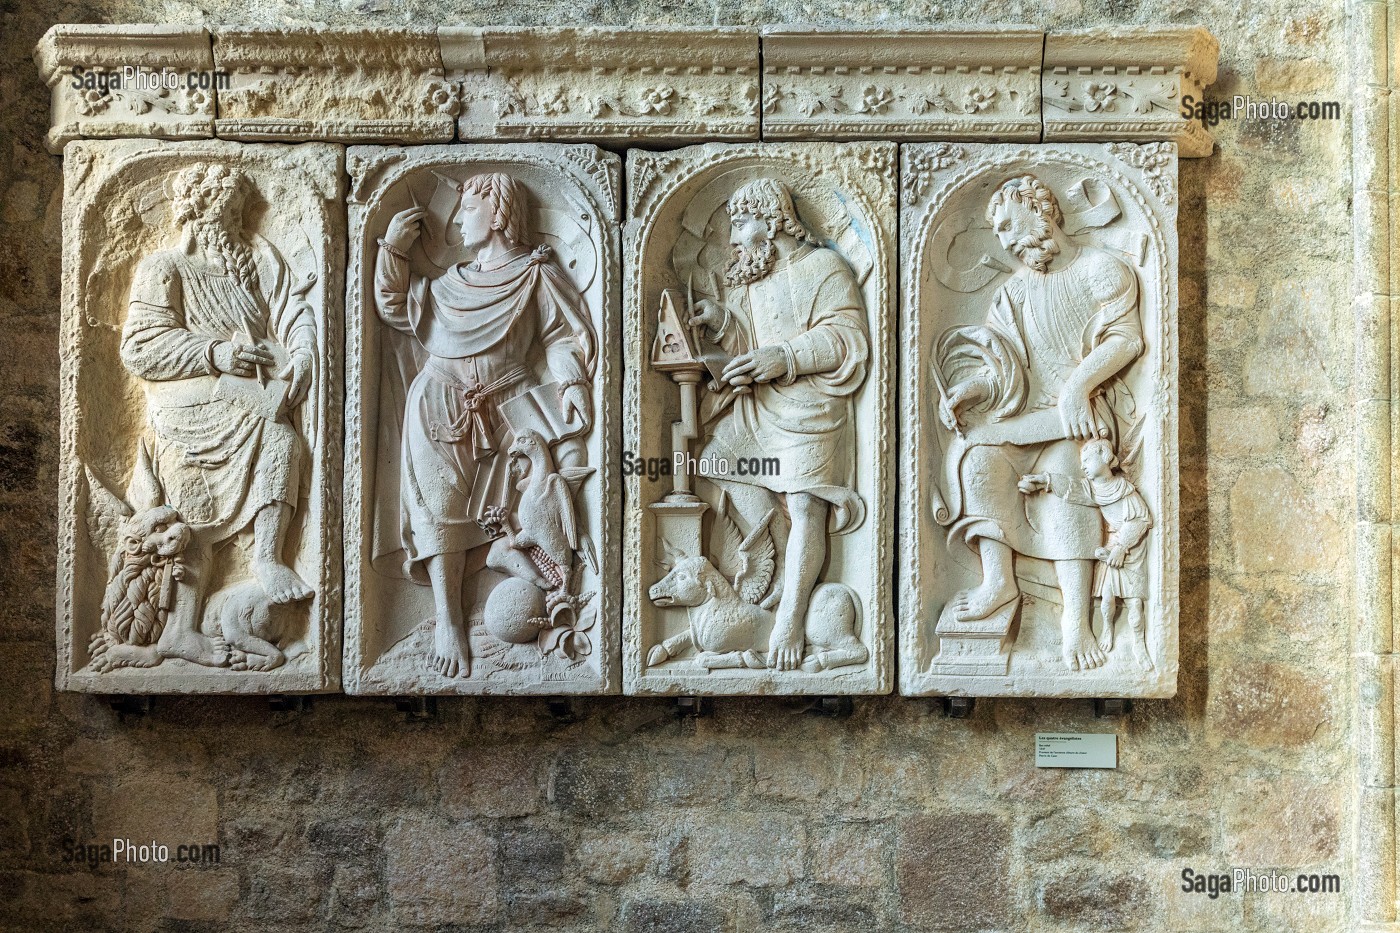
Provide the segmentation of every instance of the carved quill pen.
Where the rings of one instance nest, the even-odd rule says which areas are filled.
[[[930,366],[931,374],[938,392],[940,407],[948,400],[949,394],[944,377],[938,362],[934,361]],[[960,439],[965,439],[963,429],[954,416],[954,422],[952,429]]]

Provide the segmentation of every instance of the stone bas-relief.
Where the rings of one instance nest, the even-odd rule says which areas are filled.
[[[128,26],[124,25],[65,25],[53,25],[35,47],[35,61],[51,94],[51,127],[46,138],[50,152],[61,153],[66,142],[81,138],[149,137],[171,139],[205,138],[214,136],[215,88],[206,80],[185,81],[172,88],[151,79],[163,71],[208,77],[213,67],[210,35],[204,28],[163,25]]]
[[[215,30],[212,53],[215,68],[228,79],[228,86],[218,91],[217,134],[223,138],[250,140],[310,139],[372,142],[381,141],[422,142],[450,141],[457,98],[445,79],[435,30],[334,30],[302,26],[275,30],[229,27]]]
[[[71,144],[66,150],[65,226],[70,231],[65,266],[64,534],[60,552],[60,686],[103,692],[277,692],[334,688],[339,666],[338,518],[328,491],[338,483],[340,403],[330,378],[338,370],[338,207],[342,159],[334,147],[239,146],[220,142],[177,144],[127,142]]]
[[[759,37],[754,31],[734,28],[617,30],[610,28],[443,27],[437,32],[451,93],[450,108],[458,114],[457,133],[460,140],[583,140],[624,144],[645,140],[664,143],[757,139],[759,134]],[[676,67],[679,50],[684,66]]]
[[[629,612],[624,624],[626,690],[631,694],[872,693],[888,690],[889,596],[889,357],[895,146],[879,144],[710,145],[666,154],[629,153],[629,188],[633,197],[627,229],[628,327],[627,451],[643,469],[630,469],[626,584]]]
[[[1040,30],[1007,26],[991,31],[907,28],[836,31],[797,27],[768,27],[763,30],[763,138],[770,140],[813,139],[941,139],[1038,140],[1041,132],[1040,69],[1045,38]]]
[[[611,621],[616,617],[616,511],[612,349],[616,344],[618,158],[590,146],[536,145],[399,148],[357,147],[350,149],[352,258],[349,298],[349,449],[357,465],[347,475],[347,522],[355,543],[348,548],[347,690],[360,693],[602,693],[617,690],[617,653]]]
[[[932,144],[906,147],[902,211],[906,309],[903,327],[904,457],[915,472],[902,497],[902,604],[911,623],[902,631],[902,692],[989,695],[1170,696],[1175,690],[1177,661],[1176,428],[1176,155],[1173,143],[1032,146]]]

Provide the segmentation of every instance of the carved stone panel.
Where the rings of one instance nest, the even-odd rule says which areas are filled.
[[[630,142],[642,139],[667,143],[757,139],[759,130],[759,45],[757,33],[737,28],[620,30],[601,28],[442,27],[439,34],[446,73],[459,95],[458,138],[470,140],[543,139]]]
[[[1175,693],[1178,662],[1177,239],[1177,155],[1174,143],[1004,145],[944,144],[907,145],[902,152],[901,462],[910,466],[900,497],[901,692],[911,695],[1161,697]]]
[[[1044,39],[1042,31],[1023,27],[1007,27],[991,31],[931,29],[863,30],[773,27],[763,31],[763,139],[956,139],[1039,140],[1041,131],[1040,72]]]
[[[210,35],[204,28],[163,25],[64,25],[51,26],[35,48],[35,59],[42,77],[51,91],[51,127],[46,138],[50,152],[59,153],[66,142],[79,138],[149,137],[173,139],[206,138],[214,136],[215,95]]]
[[[347,578],[346,691],[364,694],[589,694],[615,692],[619,688],[618,651],[620,490],[616,487],[619,157],[583,144],[352,147],[347,332]]]
[[[855,694],[891,689],[893,480],[892,357],[895,251],[895,146],[887,142],[706,145],[663,153],[628,152],[629,211],[625,233],[627,373],[623,465],[628,486],[625,541],[624,686],[628,694]]]
[[[1208,31],[1199,27],[1140,27],[1129,30],[1097,29],[1071,33],[1051,33],[1046,36],[1042,79],[1044,141],[1175,141],[1182,157],[1209,157],[1214,141],[1199,119],[1181,115],[1201,103],[1205,89],[1216,81],[1219,43]]]
[[[70,143],[65,151],[61,498],[57,616],[59,688],[104,693],[279,693],[335,689],[340,667],[340,476],[341,398],[339,392],[343,153],[338,147],[125,141]]]
[[[451,140],[457,105],[454,90],[445,82],[436,31],[220,28],[215,33],[213,51],[216,68],[228,75],[229,87],[219,92],[218,136],[232,139],[436,142]]]

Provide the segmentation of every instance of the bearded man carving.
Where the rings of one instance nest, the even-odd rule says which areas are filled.
[[[303,440],[289,419],[311,387],[317,353],[314,316],[293,285],[291,270],[273,245],[246,230],[245,212],[254,188],[242,171],[222,165],[199,163],[179,172],[173,180],[172,216],[180,232],[177,246],[147,255],[136,268],[119,352],[126,368],[145,383],[154,472],[165,500],[191,528],[196,550],[203,554],[252,525],[254,543],[249,568],[274,604],[308,599],[314,592],[282,558],[283,540],[300,496],[306,454]],[[223,663],[218,650],[198,630],[198,601],[190,611],[178,612],[162,638],[161,653],[207,664]],[[274,411],[259,410],[223,384],[223,376],[283,384],[286,392]]]
[[[1114,378],[1143,351],[1137,276],[1126,263],[1103,249],[1074,243],[1063,231],[1063,214],[1054,193],[1032,174],[1006,181],[991,197],[986,213],[995,235],[1021,266],[994,294],[984,326],[955,329],[940,340],[941,365],[956,372],[938,410],[945,427],[958,432],[945,459],[950,542],[963,542],[981,558],[982,584],[955,596],[952,609],[962,622],[988,618],[1020,596],[1015,577],[1015,555],[1052,561],[1063,600],[1062,654],[1071,670],[1095,668],[1106,662],[1089,629],[1095,550],[1103,545],[1102,520],[1096,509],[1055,497],[1022,497],[1016,487],[1022,474],[1050,472],[1077,476],[1081,441],[1103,437],[1116,445],[1119,422],[1113,407]],[[991,410],[980,430],[963,435],[965,412]],[[986,350],[975,359],[998,365],[959,364],[960,346]]]
[[[791,527],[782,561],[782,587],[768,654],[769,666],[790,671],[802,663],[808,605],[826,560],[828,535],[849,532],[864,523],[865,504],[855,489],[856,438],[854,397],[866,379],[869,356],[869,337],[863,298],[852,270],[837,252],[820,244],[798,216],[788,186],[774,178],[759,178],[740,187],[727,202],[735,257],[725,273],[730,290],[727,302],[699,300],[691,325],[706,325],[715,341],[733,357],[722,372],[725,390],[707,395],[702,418],[711,425],[701,456],[732,462],[742,457],[777,457],[778,475],[740,476],[733,473],[721,481],[745,517],[754,522],[781,496]]]

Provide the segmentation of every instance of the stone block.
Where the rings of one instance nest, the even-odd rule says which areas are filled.
[[[1039,890],[1039,908],[1052,920],[1072,923],[1080,928],[1124,930],[1152,927],[1148,922],[1150,894],[1147,883],[1141,878],[1130,874],[1101,875],[1086,871],[1077,871],[1066,874],[1047,883]]]
[[[443,62],[459,96],[458,137],[465,140],[581,140],[621,143],[669,143],[757,139],[759,123],[759,42],[754,31],[732,28],[686,29],[653,27],[626,31],[599,27],[574,28],[444,27],[439,30]]]
[[[51,93],[51,127],[46,138],[50,152],[60,153],[67,142],[80,138],[146,137],[170,139],[208,138],[213,136],[216,93],[212,83],[213,60],[209,33],[204,28],[169,25],[130,25],[64,24],[50,27],[35,48],[35,61]]]
[[[1002,820],[990,814],[952,814],[911,816],[901,820],[898,831],[895,868],[900,918],[906,924],[922,929],[942,930],[1005,929],[1011,924],[1010,830]]]
[[[1210,33],[1199,27],[1114,27],[1072,32],[1052,32],[1046,35],[1042,73],[1042,107],[1045,142],[1117,140],[1135,142],[1171,141],[1178,145],[1182,158],[1209,156],[1215,143],[1199,119],[1182,115],[1186,109],[1202,102],[1205,89],[1215,82],[1220,45]]]
[[[390,920],[398,930],[414,924],[432,927],[449,924],[487,924],[496,919],[501,908],[497,886],[498,874],[492,839],[475,826],[410,815],[389,830],[384,842]]]
[[[217,136],[241,140],[321,140],[351,142],[435,142],[452,140],[457,100],[445,79],[435,31],[397,29],[341,30],[306,27],[275,29],[228,27],[215,30],[213,48],[215,69],[228,74],[229,87],[220,92]]]
[[[1178,480],[1176,153],[1171,143],[1006,145],[937,143],[905,145],[902,201],[901,462],[913,465],[901,496],[901,693],[913,694],[1166,697],[1175,693],[1177,668]]]
[[[220,922],[228,920],[238,901],[239,892],[238,875],[231,871],[180,870],[171,872],[166,885],[168,904],[165,916],[175,920]]]
[[[1265,662],[1222,665],[1221,676],[1212,679],[1208,687],[1206,721],[1211,733],[1262,749],[1303,748],[1313,744],[1323,735],[1332,716],[1332,706],[1323,683],[1305,672],[1289,666]]]
[[[695,823],[689,833],[687,855],[691,882],[703,885],[726,885],[743,884],[761,887],[785,887],[803,878],[806,843],[805,828],[800,820],[792,816],[748,813],[717,813]]]
[[[727,911],[719,903],[703,900],[670,901],[647,899],[632,899],[623,902],[621,914],[621,928],[624,933],[729,933],[734,929]]]
[[[618,690],[618,413],[618,158],[590,145],[535,144],[352,148],[347,326],[347,528],[346,689],[359,694],[603,694]]]
[[[856,29],[770,27],[763,30],[763,139],[768,140],[819,139],[965,140],[1038,141],[1041,133],[1040,73],[1044,35],[1037,29],[1010,26],[987,31],[951,30],[944,28]]]
[[[863,821],[837,824],[810,832],[808,861],[811,879],[821,884],[842,888],[881,889],[888,885],[890,872],[890,824],[885,821]]]
[[[869,694],[889,690],[893,620],[890,601],[893,490],[894,144],[709,144],[665,153],[629,151],[624,263],[626,269],[624,431],[626,486],[624,688],[631,694]]]
[[[1330,575],[1336,571],[1347,537],[1347,530],[1290,472],[1274,467],[1244,471],[1229,492],[1229,512],[1235,561],[1245,573],[1272,573]]]
[[[59,688],[102,693],[251,693],[324,691],[339,685],[340,623],[340,389],[342,268],[341,153],[337,147],[125,140],[70,143],[65,150],[64,271],[61,359],[61,490],[57,617]]]
[[[1284,775],[1237,781],[1230,800],[1224,804],[1228,864],[1255,869],[1307,867],[1334,860],[1340,855],[1342,823],[1343,794],[1337,784],[1320,784],[1306,777]]]

